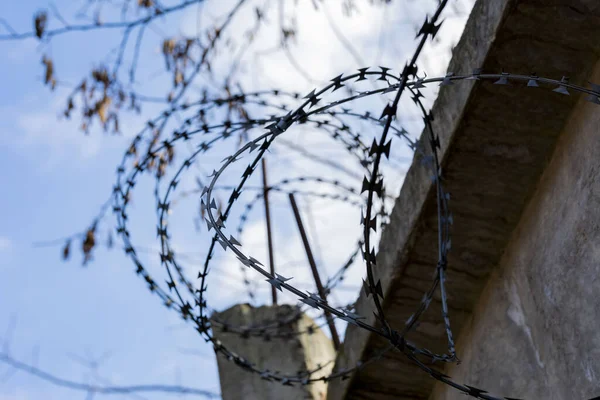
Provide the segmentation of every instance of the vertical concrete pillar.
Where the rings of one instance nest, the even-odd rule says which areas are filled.
[[[314,377],[329,375],[332,371],[336,354],[331,341],[316,324],[314,320],[306,315],[300,313],[297,318],[292,318],[298,313],[295,307],[287,305],[253,307],[247,304],[234,306],[222,312],[213,314],[213,320],[220,321],[233,327],[243,327],[264,326],[265,322],[277,320],[288,322],[279,324],[271,324],[261,337],[231,332],[226,326],[222,328],[217,324],[213,324],[213,335],[229,349],[254,364],[257,368],[287,375],[295,375],[300,371],[312,370],[324,365]],[[326,399],[327,383],[318,382],[307,385],[284,386],[279,382],[271,382],[261,378],[260,375],[246,371],[219,354],[217,358],[222,396],[224,400],[302,400],[307,399],[322,400]]]

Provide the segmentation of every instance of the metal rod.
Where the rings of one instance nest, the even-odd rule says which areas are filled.
[[[263,188],[263,196],[265,208],[265,214],[267,234],[270,273],[275,277],[275,269],[273,247],[273,241],[271,227],[270,210],[269,203],[269,199],[268,195],[269,189],[267,181],[266,162],[264,158],[262,158],[262,166]],[[274,285],[271,287],[272,295],[272,304],[277,306],[277,291]]]
[[[289,193],[289,198],[303,243],[316,285],[320,297],[327,303],[327,298],[326,293],[321,281],[316,265],[308,240],[301,218],[295,199],[292,193]],[[324,310],[324,312],[331,334],[334,347],[336,351],[339,349],[340,341],[334,322],[332,315],[328,310]]]

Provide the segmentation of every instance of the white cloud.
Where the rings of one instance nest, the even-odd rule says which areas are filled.
[[[37,55],[33,55],[36,48],[36,43],[30,40],[28,41],[10,42],[5,44],[7,48],[5,51],[6,60],[14,64],[23,64],[32,62],[34,60],[37,62],[39,59]]]
[[[17,389],[11,392],[0,393],[0,400],[28,400],[31,398],[29,394],[24,392],[23,390]]]
[[[378,22],[382,17],[382,8],[363,5],[360,13],[350,17],[339,16],[338,7],[331,6],[329,11],[334,17],[337,28],[364,58],[365,68],[376,61],[378,40],[381,34],[387,44],[382,56],[382,65],[393,67],[396,74],[416,46],[413,30],[422,24],[427,7],[430,12],[435,3],[400,3],[389,11],[383,30]],[[341,73],[348,73],[359,66],[334,33],[323,10],[316,12],[310,2],[302,2],[295,6],[299,31],[296,45],[292,46],[293,55],[307,72],[318,80],[325,82]],[[331,273],[336,271],[351,251],[360,235],[359,210],[345,207],[330,201],[326,204],[316,202],[313,208],[314,218],[322,254],[319,265]],[[273,217],[276,234],[276,267],[282,275],[294,277],[294,282],[312,283],[312,279],[302,244],[285,198],[279,197],[280,206]],[[253,76],[251,71],[243,77],[242,84],[250,90],[279,88],[289,90],[310,91],[313,85],[306,82],[292,66],[282,51],[247,59],[259,69],[257,76]],[[232,289],[231,278],[239,283],[239,263],[228,250],[227,256],[215,260],[215,274],[209,278],[210,304],[217,308],[242,297],[241,291]],[[429,76],[443,74],[450,55],[448,48],[459,37],[464,22],[464,18],[447,18],[436,46],[428,45],[425,51],[426,65]],[[338,177],[335,171],[325,170],[314,163],[300,157],[291,159],[288,152],[278,160],[276,156],[270,159],[269,179],[274,182],[294,174],[324,175],[330,178]],[[266,234],[262,216],[254,215],[255,219],[248,224],[242,237],[243,251],[267,265]],[[211,26],[206,19],[228,7],[233,2],[224,2],[210,8],[204,7],[200,24],[196,12],[187,12],[181,22],[180,31],[187,35],[195,35],[199,27]],[[271,13],[270,25],[255,42],[255,51],[278,44],[279,36],[276,13]],[[243,23],[231,24],[229,32],[239,43],[254,10],[250,7],[244,11]],[[358,256],[357,267],[350,271],[347,282],[358,286],[365,271]],[[322,136],[303,134],[301,144],[321,149]],[[250,270],[247,274],[259,282],[263,300],[267,301],[270,288],[258,274]],[[392,174],[396,192],[401,183],[404,171],[397,168]],[[349,301],[355,298],[356,293],[349,292],[340,296]],[[303,189],[322,190],[319,185],[304,184]],[[343,163],[356,169],[356,160],[345,159]],[[288,139],[293,139],[293,133],[301,129],[296,129],[286,134]],[[204,165],[208,171],[212,165]],[[236,236],[234,231],[225,231]],[[288,301],[296,302],[291,296]],[[362,182],[355,182],[356,188]],[[181,248],[189,248],[187,243]],[[326,156],[331,153],[321,152]]]
[[[299,28],[298,43],[292,50],[295,57],[312,77],[326,81],[342,73],[348,73],[359,66],[335,36],[323,12],[315,12],[309,1],[297,6],[297,19]],[[319,241],[320,253],[314,243],[313,252],[317,255],[322,254],[318,267],[332,274],[339,268],[353,249],[361,233],[360,210],[329,201],[313,201],[312,216]],[[272,197],[272,219],[275,232],[276,270],[282,275],[295,278],[290,282],[304,290],[316,291],[304,249],[285,196],[278,198],[274,193]],[[311,91],[312,84],[307,83],[293,67],[281,51],[251,60],[261,72],[255,76],[248,74],[242,82],[254,90],[280,88],[287,90]],[[425,10],[409,10],[403,13],[392,13],[383,33],[388,41],[402,46],[401,52],[388,51],[383,57],[382,65],[389,65],[397,72],[415,47],[414,29],[423,22]],[[364,6],[361,14],[352,18],[340,17],[335,18],[339,30],[365,59],[366,67],[373,63],[377,55],[373,48],[373,40],[379,36],[380,25],[371,22],[381,20],[381,9]],[[347,176],[338,176],[336,171],[327,169],[301,157],[291,157],[285,151],[281,157],[270,155],[269,181],[273,182],[293,176],[304,175],[322,176],[333,179],[337,178],[352,185]],[[422,65],[430,76],[444,74],[450,56],[449,47],[458,40],[464,24],[465,16],[461,18],[448,18],[443,27],[437,45],[427,45],[425,52],[427,61]],[[242,252],[261,261],[268,270],[268,262],[265,226],[260,208],[241,236]],[[216,307],[244,299],[242,293],[227,290],[228,286],[219,279],[209,280],[209,287],[214,284],[210,299]],[[305,134],[298,128],[286,133],[287,141],[298,141],[304,146],[321,150],[319,154],[332,157],[332,153],[323,151],[324,138],[320,135]],[[358,256],[355,264],[348,272],[344,283],[359,288],[365,272],[362,258]],[[256,272],[248,270],[248,275],[258,283],[259,303],[270,303],[270,286]],[[401,184],[406,169],[387,167],[386,172],[396,194]],[[227,258],[215,263],[215,270],[223,269],[234,274],[239,270],[238,260]],[[358,292],[337,290],[332,298],[342,304],[355,300]],[[273,45],[273,37],[277,38],[276,29],[270,29],[263,42],[266,48]],[[305,190],[324,191],[327,187],[306,183],[300,186]],[[356,170],[356,160],[342,156],[341,163]],[[280,297],[285,301],[296,304],[297,298],[284,292]],[[414,15],[414,20],[400,20],[408,15]],[[307,200],[297,196],[299,203],[306,205]],[[419,8],[414,3],[403,8]],[[358,189],[361,182],[352,183]],[[310,224],[305,220],[305,229]],[[242,33],[241,27],[234,27]],[[324,282],[328,277],[322,276]]]
[[[38,164],[40,171],[52,171],[54,167],[67,161],[87,161],[99,156],[102,152],[110,149],[121,151],[125,146],[130,137],[142,126],[139,119],[127,117],[120,121],[123,136],[103,132],[98,128],[86,135],[80,128],[80,118],[79,113],[75,112],[70,121],[61,116],[66,102],[65,91],[58,90],[54,93],[50,93],[43,87],[34,95],[30,94],[19,99],[16,104],[0,108],[0,129],[6,133],[0,136],[0,145],[8,148],[20,155],[29,156]]]
[[[0,236],[0,253],[6,253],[12,250],[14,246],[13,241],[9,238],[5,236]]]

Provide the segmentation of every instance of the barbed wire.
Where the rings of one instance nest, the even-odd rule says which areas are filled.
[[[414,364],[434,378],[472,397],[483,399],[498,399],[481,389],[456,383],[441,372],[425,364],[417,356],[427,356],[431,362],[458,362],[449,316],[445,284],[448,252],[451,248],[450,229],[453,221],[449,206],[450,195],[444,190],[438,150],[442,147],[431,123],[434,117],[425,108],[420,98],[424,97],[420,89],[434,83],[444,87],[468,80],[491,81],[497,85],[507,85],[511,82],[526,82],[529,87],[539,87],[544,84],[553,85],[555,93],[568,95],[570,90],[586,94],[591,102],[600,103],[600,87],[596,85],[586,88],[570,84],[565,76],[560,80],[528,75],[503,73],[484,73],[477,69],[471,75],[456,75],[449,73],[442,77],[419,78],[416,62],[427,39],[435,36],[440,26],[437,22],[447,2],[441,1],[434,15],[426,20],[418,35],[421,39],[412,58],[398,77],[389,73],[390,69],[381,67],[379,71],[371,71],[367,68],[359,69],[358,73],[336,77],[324,88],[311,91],[297,108],[283,116],[244,122],[228,122],[211,126],[210,130],[238,131],[265,126],[266,132],[251,140],[223,160],[222,164],[209,175],[210,181],[201,191],[202,205],[208,230],[215,230],[204,269],[199,273],[199,289],[195,289],[195,307],[185,300],[174,279],[173,268],[181,282],[194,295],[194,288],[183,277],[168,244],[170,238],[167,227],[167,218],[170,196],[176,189],[177,183],[191,163],[225,135],[220,135],[200,145],[175,173],[158,205],[158,234],[162,246],[161,262],[169,275],[168,292],[161,289],[136,261],[134,250],[126,230],[125,200],[135,184],[134,180],[143,167],[133,171],[126,179],[120,174],[115,189],[115,202],[119,227],[125,242],[127,253],[133,258],[151,289],[170,305],[177,303],[175,307],[184,318],[194,322],[198,331],[215,350],[244,369],[284,384],[306,384],[348,376],[351,370],[336,371],[326,376],[312,377],[322,368],[293,375],[278,374],[262,369],[228,349],[211,332],[205,297],[207,288],[208,262],[217,242],[224,250],[228,250],[246,267],[258,272],[276,289],[294,294],[300,302],[309,307],[326,311],[338,318],[367,330],[388,340],[392,348],[403,353]],[[226,233],[226,223],[233,205],[261,159],[276,139],[294,125],[310,122],[314,115],[327,115],[330,109],[362,98],[385,93],[395,93],[394,101],[386,106],[380,119],[384,119],[382,135],[374,141],[361,162],[368,172],[362,183],[361,194],[366,192],[365,211],[361,218],[363,229],[362,252],[367,272],[364,289],[373,302],[377,326],[362,322],[364,318],[349,311],[331,306],[326,300],[313,293],[305,293],[290,283],[291,278],[268,272],[261,262],[249,254],[242,252],[242,244],[232,235]],[[405,90],[409,91],[424,120],[426,134],[417,142],[407,135],[399,134],[413,150],[422,156],[422,162],[431,169],[431,177],[436,189],[438,224],[438,261],[430,288],[424,295],[419,306],[401,330],[394,329],[386,319],[382,303],[383,295],[381,282],[375,278],[376,257],[371,230],[376,231],[378,223],[374,210],[377,198],[383,200],[384,177],[378,172],[384,155],[388,159],[392,148],[388,137],[402,94]],[[406,339],[406,334],[414,329],[421,315],[427,310],[438,286],[440,291],[442,313],[448,344],[448,354],[438,354],[418,347]],[[222,175],[235,163],[255,152],[243,173],[238,185],[233,187],[225,209],[218,210],[213,194]],[[386,83],[385,87],[358,93],[317,108],[324,96],[341,88],[348,80],[367,81],[370,77]],[[352,369],[362,368],[362,363]]]
[[[440,0],[433,15],[427,17],[417,35],[418,47],[399,75],[394,75],[389,67],[361,68],[358,72],[333,78],[331,83],[304,96],[276,91],[266,91],[175,105],[153,120],[135,137],[117,169],[117,179],[112,195],[113,211],[117,221],[117,232],[124,244],[124,250],[136,267],[136,272],[167,307],[176,310],[185,321],[190,322],[214,351],[244,369],[265,379],[287,385],[307,385],[314,382],[348,378],[352,372],[378,360],[388,351],[397,351],[433,378],[471,397],[490,400],[500,399],[481,389],[458,383],[423,361],[449,363],[459,362],[452,330],[446,290],[448,253],[451,249],[451,227],[453,223],[449,194],[445,189],[440,157],[441,144],[432,124],[434,117],[423,104],[423,89],[435,84],[446,86],[475,81],[507,86],[511,83],[525,83],[527,87],[544,88],[549,85],[556,95],[569,95],[571,91],[586,95],[587,101],[600,105],[600,85],[593,84],[588,88],[571,84],[566,76],[559,79],[508,73],[485,73],[478,69],[467,75],[456,75],[451,72],[439,77],[419,77],[417,62],[427,41],[436,37],[441,25],[440,18],[449,1]],[[361,250],[366,272],[363,288],[375,309],[375,324],[367,324],[351,305],[336,306],[319,295],[301,290],[292,283],[292,278],[268,271],[240,241],[248,216],[256,203],[265,196],[260,192],[246,202],[240,215],[235,237],[226,228],[234,206],[242,197],[242,191],[259,190],[297,194],[361,206],[362,234],[357,247],[340,269],[327,278],[325,288],[328,295],[341,280]],[[389,221],[385,177],[382,171],[384,160],[392,156],[392,136],[401,139],[430,172],[437,205],[437,262],[430,285],[416,309],[402,327],[392,327],[384,311],[382,282],[376,278],[376,235]],[[279,337],[290,338],[280,330],[295,322],[307,309],[320,312],[317,319],[329,314],[340,320],[366,330],[387,340],[388,345],[354,366],[321,375],[322,371],[334,361],[298,373],[276,372],[260,367],[229,349],[215,335],[215,331],[235,333],[245,337],[256,336],[268,340]],[[310,126],[343,147],[365,174],[358,191],[350,184],[329,178],[304,176],[288,178],[265,188],[246,187],[258,164],[283,134],[300,125]],[[275,289],[292,294],[300,303],[289,316],[238,326],[216,317],[207,300],[209,267],[218,246],[240,262],[244,284],[251,300],[256,297],[250,287],[246,272],[252,270],[261,276]],[[185,196],[200,193],[200,215],[209,232],[214,229],[205,259],[193,283],[175,253],[168,224],[169,215],[178,199],[174,197],[179,184],[195,162],[232,137],[240,140],[235,148],[208,177],[210,181],[199,190],[183,192]],[[134,188],[144,173],[155,175],[154,193],[157,221],[157,236],[160,241],[160,263],[167,275],[166,286],[154,278],[138,256],[128,223],[129,205]],[[447,342],[447,354],[437,354],[408,340],[406,336],[415,329],[438,289]],[[401,98],[407,91],[423,120],[424,130],[420,138],[414,139],[405,128],[396,126]],[[379,117],[341,107],[355,105],[359,99],[388,95],[394,95]],[[196,110],[196,116],[185,120],[167,139],[158,140],[166,130],[171,116],[186,110]],[[175,147],[195,141],[192,152],[167,179],[167,167],[175,163]],[[360,120],[382,128],[380,136],[356,132],[344,119]],[[250,159],[236,185],[221,184],[221,180],[235,169],[244,158]],[[300,182],[325,184],[334,187],[334,193],[286,188]],[[214,123],[208,115],[223,106],[228,106],[222,121]],[[326,102],[326,98],[341,89],[349,90],[345,96]],[[95,223],[86,232],[86,241],[92,231],[91,249],[89,242],[85,260],[93,247]],[[217,191],[227,191],[231,194],[225,204],[217,200]],[[372,89],[361,92],[350,87],[350,83],[371,85]],[[280,96],[299,103],[295,107],[275,102]],[[317,324],[291,335],[311,334],[321,326]],[[277,113],[268,117],[252,118],[252,114],[268,115],[268,109]],[[143,144],[148,144],[145,153],[140,150]],[[329,160],[334,168],[337,160]],[[247,106],[257,108],[252,113]]]
[[[296,111],[278,119],[266,127],[269,131],[246,145],[225,160],[222,166],[211,175],[213,179],[203,192],[208,217],[207,222],[209,229],[215,229],[219,237],[217,241],[225,248],[232,251],[242,263],[263,275],[272,285],[295,294],[301,301],[311,307],[327,310],[338,317],[384,337],[398,349],[402,351],[423,370],[442,382],[446,383],[471,396],[484,399],[496,399],[483,391],[467,385],[460,385],[450,380],[438,371],[427,366],[416,358],[416,354],[431,356],[432,362],[439,361],[453,362],[457,360],[452,331],[450,325],[445,287],[446,256],[451,247],[450,236],[450,227],[452,220],[448,205],[449,195],[445,192],[441,183],[442,179],[437,152],[440,147],[439,140],[431,127],[432,115],[427,113],[419,99],[419,87],[435,82],[445,86],[461,80],[493,80],[495,84],[506,85],[510,81],[525,81],[530,86],[539,86],[539,82],[557,85],[553,92],[568,94],[569,89],[588,94],[590,101],[597,102],[600,93],[595,86],[589,89],[569,84],[565,78],[557,80],[533,76],[511,75],[507,73],[495,74],[483,74],[478,71],[466,76],[455,76],[451,74],[439,78],[419,79],[408,83],[408,73],[406,68],[400,83],[390,86],[395,91],[399,92],[404,88],[410,90],[423,114],[429,135],[428,139],[433,157],[428,161],[433,168],[432,180],[436,183],[438,207],[439,257],[435,278],[429,291],[425,294],[417,311],[410,317],[402,331],[393,330],[385,318],[380,300],[383,296],[381,282],[374,279],[373,266],[376,262],[374,250],[368,250],[370,231],[376,227],[376,221],[370,217],[374,194],[378,194],[383,184],[383,176],[377,175],[375,167],[369,179],[365,177],[362,190],[368,192],[367,210],[362,219],[362,224],[366,226],[365,231],[363,256],[367,264],[369,280],[365,284],[365,289],[373,298],[377,311],[376,317],[382,328],[368,325],[360,321],[361,317],[332,307],[324,300],[313,294],[303,292],[287,282],[292,278],[285,278],[279,275],[274,276],[264,269],[258,260],[239,251],[241,244],[232,236],[227,237],[224,231],[229,210],[219,215],[213,215],[213,201],[212,192],[220,176],[247,151],[251,151],[258,148],[258,154],[246,169],[239,185],[234,191],[239,192],[262,156],[277,136],[282,134],[294,124],[314,113],[323,112],[337,103],[328,105],[314,111],[306,112],[304,107],[316,104],[319,96],[332,88],[334,84],[330,85],[318,92],[313,91],[305,98],[309,98]],[[408,343],[404,337],[415,325],[421,314],[427,309],[437,286],[441,287],[442,311],[447,335],[449,355],[437,355],[425,349],[420,349]],[[389,142],[386,142],[386,133],[394,115],[396,102],[384,110],[383,116],[388,116],[388,122],[379,143],[374,142],[371,153],[375,158],[372,162],[376,165],[389,151]],[[377,72],[362,71],[344,78],[340,78],[336,83],[370,74],[381,75],[386,73],[385,69]],[[165,229],[160,238],[168,238],[165,225],[160,225],[160,229]],[[202,316],[202,305],[200,305],[200,316]],[[207,336],[207,339],[213,341],[213,337]]]

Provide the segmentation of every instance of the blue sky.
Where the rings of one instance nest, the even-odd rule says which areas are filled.
[[[129,116],[124,120],[122,137],[95,130],[86,136],[78,128],[77,116],[71,122],[59,117],[69,88],[61,87],[51,93],[42,83],[41,54],[50,54],[56,61],[57,74],[67,82],[75,82],[108,51],[115,36],[104,34],[74,35],[56,38],[50,46],[42,46],[35,40],[0,42],[3,61],[0,65],[0,210],[0,336],[12,357],[33,364],[57,376],[83,382],[122,385],[152,383],[181,384],[219,392],[219,384],[212,350],[173,312],[162,307],[133,272],[134,266],[122,253],[118,239],[114,251],[96,250],[93,262],[84,268],[80,264],[79,242],[75,242],[70,262],[60,261],[61,246],[34,246],[35,242],[64,237],[84,229],[110,194],[115,178],[115,169],[130,139],[159,108],[148,106],[141,117]],[[423,21],[425,10],[417,12],[412,23],[394,15],[384,30],[388,45],[380,57],[372,48],[382,29],[369,21],[384,19],[380,9],[365,7],[362,15],[351,19],[337,18],[342,30],[349,35],[368,65],[377,61],[399,70],[413,45],[413,26]],[[358,211],[315,203],[312,207],[317,222],[310,237],[324,243],[316,252],[322,268],[331,273],[348,252],[348,245],[358,239]],[[359,66],[325,26],[316,24],[300,36],[296,54],[308,71],[319,80],[326,80]],[[82,399],[86,394],[55,386],[23,372],[12,374],[11,369],[0,365],[0,400],[53,399]],[[281,54],[251,60],[247,88],[289,88],[308,93],[313,87],[296,73]],[[274,200],[275,218],[284,222],[275,227],[279,237],[287,238],[278,257],[282,265],[287,262],[298,280],[309,284],[300,241],[291,239],[296,234],[284,196]],[[153,218],[150,182],[137,189],[144,194],[134,198],[135,222],[140,245],[150,248],[158,243],[153,241],[155,222],[145,220]],[[140,64],[140,76],[146,77],[139,87],[146,93],[164,93],[164,81],[149,78],[163,61],[158,53],[159,37],[155,37],[147,43]],[[29,30],[33,12],[49,4],[38,0],[0,3],[0,15],[18,31]],[[446,49],[443,54],[432,47],[429,52],[429,75],[444,73],[449,56],[448,47],[458,39],[464,23],[464,17],[448,19],[444,28],[447,34],[438,46]],[[174,216],[177,249],[200,256],[203,249],[190,224],[192,213],[183,211]],[[202,13],[179,15],[159,26],[163,32],[194,32],[198,15],[208,19],[227,3],[207,3]],[[227,285],[217,272],[212,283],[214,308],[222,308],[240,301],[240,280]],[[262,210],[256,210],[243,242],[265,260]],[[288,175],[290,169],[319,173],[297,158],[284,155],[272,157],[272,182]],[[357,269],[346,291],[339,292],[340,301],[354,299],[362,271]],[[76,360],[97,358],[108,353],[96,372],[106,381],[95,381],[91,370]],[[63,0],[53,2],[68,18],[79,3]],[[300,11],[300,20],[317,21],[310,2]],[[220,161],[218,155],[202,159],[202,170],[212,170],[212,163]],[[114,220],[110,219],[99,229],[103,241]],[[415,9],[414,2],[396,6],[395,10]],[[265,301],[269,288],[262,286],[259,301]],[[168,399],[169,395],[143,395],[149,399]],[[225,275],[238,275],[237,265],[231,268]],[[195,207],[194,202],[182,201],[181,207]],[[469,1],[461,3],[462,10],[468,10]],[[338,238],[329,244],[324,240],[334,236]],[[302,202],[304,211],[310,203]]]

